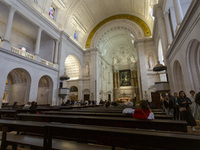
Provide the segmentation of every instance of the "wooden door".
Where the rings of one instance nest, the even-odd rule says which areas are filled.
[[[151,92],[152,102],[157,108],[161,108],[160,95],[158,92]]]
[[[90,95],[88,94],[84,94],[84,102],[89,100],[90,99]]]

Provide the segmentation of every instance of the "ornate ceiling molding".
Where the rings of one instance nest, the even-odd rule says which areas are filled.
[[[105,19],[96,25],[93,29],[89,35],[87,40],[86,43],[86,48],[89,48],[93,37],[96,32],[100,27],[109,22],[113,20],[120,19],[124,19],[132,21],[136,23],[141,27],[143,31],[145,36],[151,36],[151,32],[150,29],[146,23],[141,19],[135,16],[126,14],[122,14],[120,15],[115,15]]]
[[[92,39],[90,45],[90,47],[99,47],[99,45],[103,39],[103,37],[106,37],[104,36],[113,32],[116,32],[118,30],[123,30],[128,32],[133,35],[134,35],[135,40],[136,39],[140,39],[144,38],[144,35],[142,30],[139,26],[139,25],[134,22],[127,20],[115,20],[111,21],[105,24],[98,29]]]

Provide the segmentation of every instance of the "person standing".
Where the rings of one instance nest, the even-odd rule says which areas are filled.
[[[190,110],[188,109],[190,104],[192,103],[190,99],[187,96],[186,98],[186,93],[185,95],[184,91],[180,91],[179,93],[179,97],[177,101],[178,101],[180,112],[180,118],[181,120],[185,120],[191,127],[191,129],[194,130],[192,131],[197,130],[193,127],[197,125],[195,120]]]
[[[166,115],[173,115],[173,105],[172,101],[169,100],[169,95],[166,93],[165,97],[164,102],[165,111]]]
[[[176,92],[175,91],[174,95],[176,106],[176,111],[174,112],[175,114],[175,120],[179,120],[180,114],[178,102],[177,103],[178,97],[178,93]]]
[[[189,98],[190,99],[192,103],[190,105],[191,112],[194,118],[196,110],[195,96],[195,91],[191,90],[190,93],[191,94]]]
[[[172,105],[172,109],[173,109],[172,113],[173,115],[173,119],[176,120],[177,111],[177,107],[176,102],[174,96],[172,96],[170,90],[166,93],[168,93],[169,100]]]

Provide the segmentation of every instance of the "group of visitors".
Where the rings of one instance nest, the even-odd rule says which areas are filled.
[[[189,97],[187,97],[184,91],[180,91],[179,94],[176,92],[175,92],[173,97],[170,92],[170,91],[161,95],[162,99],[161,98],[161,103],[167,115],[173,115],[174,120],[186,120],[188,124],[192,127],[192,130],[195,130],[194,126],[196,126],[196,121],[194,120],[200,120],[200,91],[195,97],[195,93],[192,89],[190,92],[191,96]]]
[[[61,106],[65,106],[78,105],[96,105],[97,103],[97,101],[95,100],[88,100],[84,102],[81,100],[82,101],[76,100],[68,100],[65,102],[64,103],[64,99],[61,104]]]
[[[24,105],[23,109],[36,109],[37,107],[37,102],[33,101],[31,102],[26,102],[28,103]],[[16,109],[20,107],[19,106],[18,107],[17,102],[14,102],[12,106],[12,109]]]

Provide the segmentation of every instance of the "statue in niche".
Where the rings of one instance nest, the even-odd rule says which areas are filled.
[[[136,62],[134,55],[130,56],[130,61],[132,62]]]
[[[113,65],[117,64],[117,59],[115,58],[113,58]]]
[[[85,66],[85,75],[88,76],[89,76],[89,66],[88,62]]]
[[[154,65],[155,66],[154,62],[154,58],[152,53],[150,53],[148,57],[148,65],[149,69],[153,69]]]

